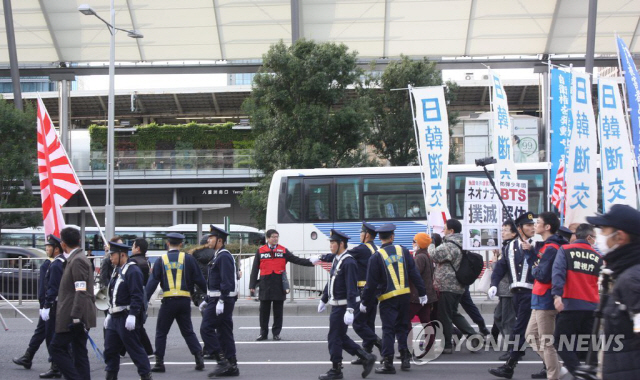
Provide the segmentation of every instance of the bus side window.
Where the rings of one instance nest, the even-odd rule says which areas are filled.
[[[360,195],[359,178],[339,178],[341,179],[336,179],[337,207],[336,211],[338,220],[360,220],[360,212],[359,208],[360,202]]]
[[[307,198],[306,206],[307,208],[307,219],[310,221],[324,221],[329,220],[331,216],[330,210],[330,193],[331,185],[327,183],[318,183],[313,180],[310,180],[305,183]]]
[[[290,178],[288,181],[287,188],[286,201],[285,205],[288,215],[295,221],[300,221],[301,213],[301,202],[302,198],[301,193],[301,179],[297,178]]]

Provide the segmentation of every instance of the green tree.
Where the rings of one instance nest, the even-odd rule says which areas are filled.
[[[17,109],[5,100],[0,98],[0,153],[0,202],[0,209],[7,208],[37,207],[38,201],[32,194],[30,190],[30,181],[34,179],[36,156],[36,118],[34,108],[28,106],[24,112]],[[16,224],[24,226],[34,226],[41,222],[37,213],[4,213],[0,212],[0,234],[2,226]]]
[[[371,126],[371,131],[368,135],[368,143],[375,147],[380,158],[388,160],[392,166],[404,166],[417,163],[417,153],[413,120],[408,91],[398,90],[408,86],[419,87],[443,85],[441,71],[437,69],[435,63],[425,58],[419,61],[413,60],[406,56],[402,56],[400,60],[389,63],[381,75],[373,73],[369,76],[366,82],[368,89],[364,91],[369,102],[372,114],[370,118]],[[445,89],[445,98],[448,102],[455,99],[458,86],[452,82],[447,82]],[[457,122],[457,112],[448,112],[450,135],[451,129]],[[456,163],[456,154],[452,139],[450,139],[450,163]]]
[[[280,169],[289,168],[351,167],[366,164],[361,147],[364,138],[367,110],[361,99],[347,98],[347,90],[349,86],[361,87],[362,70],[356,66],[356,52],[349,52],[345,44],[321,43],[302,39],[288,47],[283,42],[273,45],[263,57],[263,66],[254,78],[252,93],[243,106],[250,118],[255,140],[254,166],[263,172],[264,176],[257,189],[246,189],[240,200],[242,205],[250,209],[252,218],[261,226],[265,223],[267,197],[271,174]]]

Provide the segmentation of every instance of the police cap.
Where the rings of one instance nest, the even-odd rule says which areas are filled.
[[[47,238],[48,239],[45,245],[60,246],[61,244],[61,239],[58,237],[52,234],[49,234]]]
[[[183,234],[175,232],[171,232],[166,235],[166,238],[170,239],[183,240],[185,239],[185,236]]]
[[[127,245],[115,242],[110,242],[109,244],[109,248],[110,254],[119,253],[128,253],[131,248],[132,247],[127,246]]]
[[[384,224],[376,229],[375,232],[378,233],[391,233],[395,231],[396,227],[393,223],[386,223],[388,224]]]
[[[209,236],[213,236],[222,238],[226,238],[229,234],[228,232],[223,229],[217,227],[213,225],[210,225],[210,229]]]
[[[532,212],[527,212],[525,213],[520,215],[515,221],[516,225],[520,226],[528,224],[534,224],[534,220],[535,216]]]
[[[369,233],[373,235],[376,233],[376,227],[370,223],[364,222],[362,224],[362,232]]]
[[[557,234],[563,237],[568,240],[570,240],[571,236],[575,233],[568,228],[564,226],[560,226],[562,227],[559,227]]]
[[[347,242],[350,238],[349,236],[342,232],[334,229],[331,229],[331,232],[329,240],[332,241],[342,241]]]
[[[611,207],[607,213],[591,217],[586,218],[588,223],[598,227],[612,227],[618,230],[621,230],[634,235],[640,235],[640,212],[637,210],[627,205],[616,204]]]

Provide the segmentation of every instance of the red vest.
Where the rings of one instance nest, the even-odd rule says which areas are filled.
[[[551,290],[552,284],[550,283],[546,284],[542,283],[535,279],[533,288],[532,293],[539,296],[543,296],[550,288]],[[559,247],[559,245],[552,243],[548,243],[543,245],[543,246],[540,250],[538,255],[538,259],[540,259],[548,247],[556,248],[556,251]]]
[[[567,264],[567,273],[564,287],[563,298],[568,298],[581,300],[593,303],[599,303],[598,282],[598,278],[602,262],[600,254],[594,251],[590,245],[582,243],[563,245]]]
[[[286,260],[284,257],[285,251],[286,253],[286,248],[278,244],[273,251],[268,245],[264,245],[259,248],[260,260],[260,276],[264,276],[269,275],[274,273],[278,274],[282,274],[285,270],[286,264]]]

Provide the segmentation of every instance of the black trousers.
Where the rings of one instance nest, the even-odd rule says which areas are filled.
[[[578,335],[591,335],[594,321],[594,311],[563,311],[558,314],[556,318],[556,323],[554,335],[554,345],[560,357],[564,362],[565,367],[573,374],[575,370],[580,364],[581,357],[576,350],[568,350],[568,348],[572,348],[576,349],[577,343],[571,347],[571,342],[578,342]],[[584,355],[584,352],[579,353]],[[560,344],[562,340],[563,344]]]
[[[280,301],[272,300],[260,300],[260,335],[267,336],[268,334],[268,326],[270,317],[271,305],[273,303],[273,310],[274,318],[272,328],[272,335],[280,335],[282,329],[283,321],[283,308],[284,300]]]
[[[52,361],[56,363],[64,376],[68,380],[83,380],[90,379],[90,367],[87,348],[87,333],[82,329],[75,329],[69,332],[55,334],[50,346]],[[71,356],[68,347],[71,346],[73,357]]]
[[[527,345],[525,344],[526,340],[525,333],[531,314],[531,290],[518,293],[514,293],[512,298],[516,316],[516,320],[514,325],[513,332],[514,336],[519,337],[518,346],[511,351],[511,358],[517,360],[518,360],[524,356]]]
[[[399,351],[408,349],[407,338],[408,334],[409,312],[410,294],[404,295],[396,296],[380,302],[379,311],[382,324],[382,329],[383,333],[382,340],[382,357],[389,357],[394,355],[394,345],[396,337]]]
[[[54,303],[50,309],[49,320],[45,322],[45,339],[48,351],[49,351],[49,361],[51,361],[51,354],[50,345],[52,341],[55,334],[56,314],[56,303]]]
[[[235,305],[236,299],[227,299],[224,303],[224,310],[222,314],[216,316],[216,307],[218,302],[218,298],[212,298],[207,304],[204,310],[200,333],[206,347],[210,349],[210,353],[216,353],[223,352],[226,358],[235,358],[236,354],[235,340],[233,333],[233,312]]]
[[[480,326],[484,325],[485,321],[477,307],[474,303],[470,295],[469,286],[467,286],[464,293],[463,293],[459,303],[472,320],[472,321]]]
[[[147,355],[153,355],[154,353],[153,347],[151,343],[147,333],[143,325],[136,329],[137,333],[138,332],[140,339],[140,341]]]
[[[342,306],[333,306],[331,310],[329,330],[327,341],[330,355],[330,359],[332,363],[341,363],[343,358],[342,353],[343,350],[353,356],[355,356],[361,347],[352,340],[348,335],[348,327],[344,322],[344,316],[347,308],[346,304]]]
[[[142,376],[150,373],[150,362],[143,346],[140,340],[140,330],[135,328],[132,332],[125,328],[125,324],[128,314],[124,313],[113,314],[105,333],[105,348],[104,355],[107,372],[119,372],[120,364],[120,351],[125,348],[137,368],[138,374]]]
[[[189,348],[190,352],[194,355],[202,351],[198,338],[194,332],[191,317],[191,301],[189,297],[165,297],[162,301],[157,320],[155,341],[156,349],[155,354],[159,357],[164,358],[166,347],[167,336],[174,321],[175,320],[186,343]]]
[[[353,329],[359,337],[363,339],[363,342],[362,346],[368,350],[371,350],[374,345],[377,341],[379,339],[375,332],[375,323],[377,311],[377,299],[376,302],[369,307],[366,313],[361,313],[358,307],[354,311]]]
[[[39,317],[36,328],[29,342],[27,350],[33,355],[37,352],[42,343],[45,341],[46,335],[46,322]],[[53,316],[56,316],[54,311]],[[50,312],[50,317],[52,314]]]

